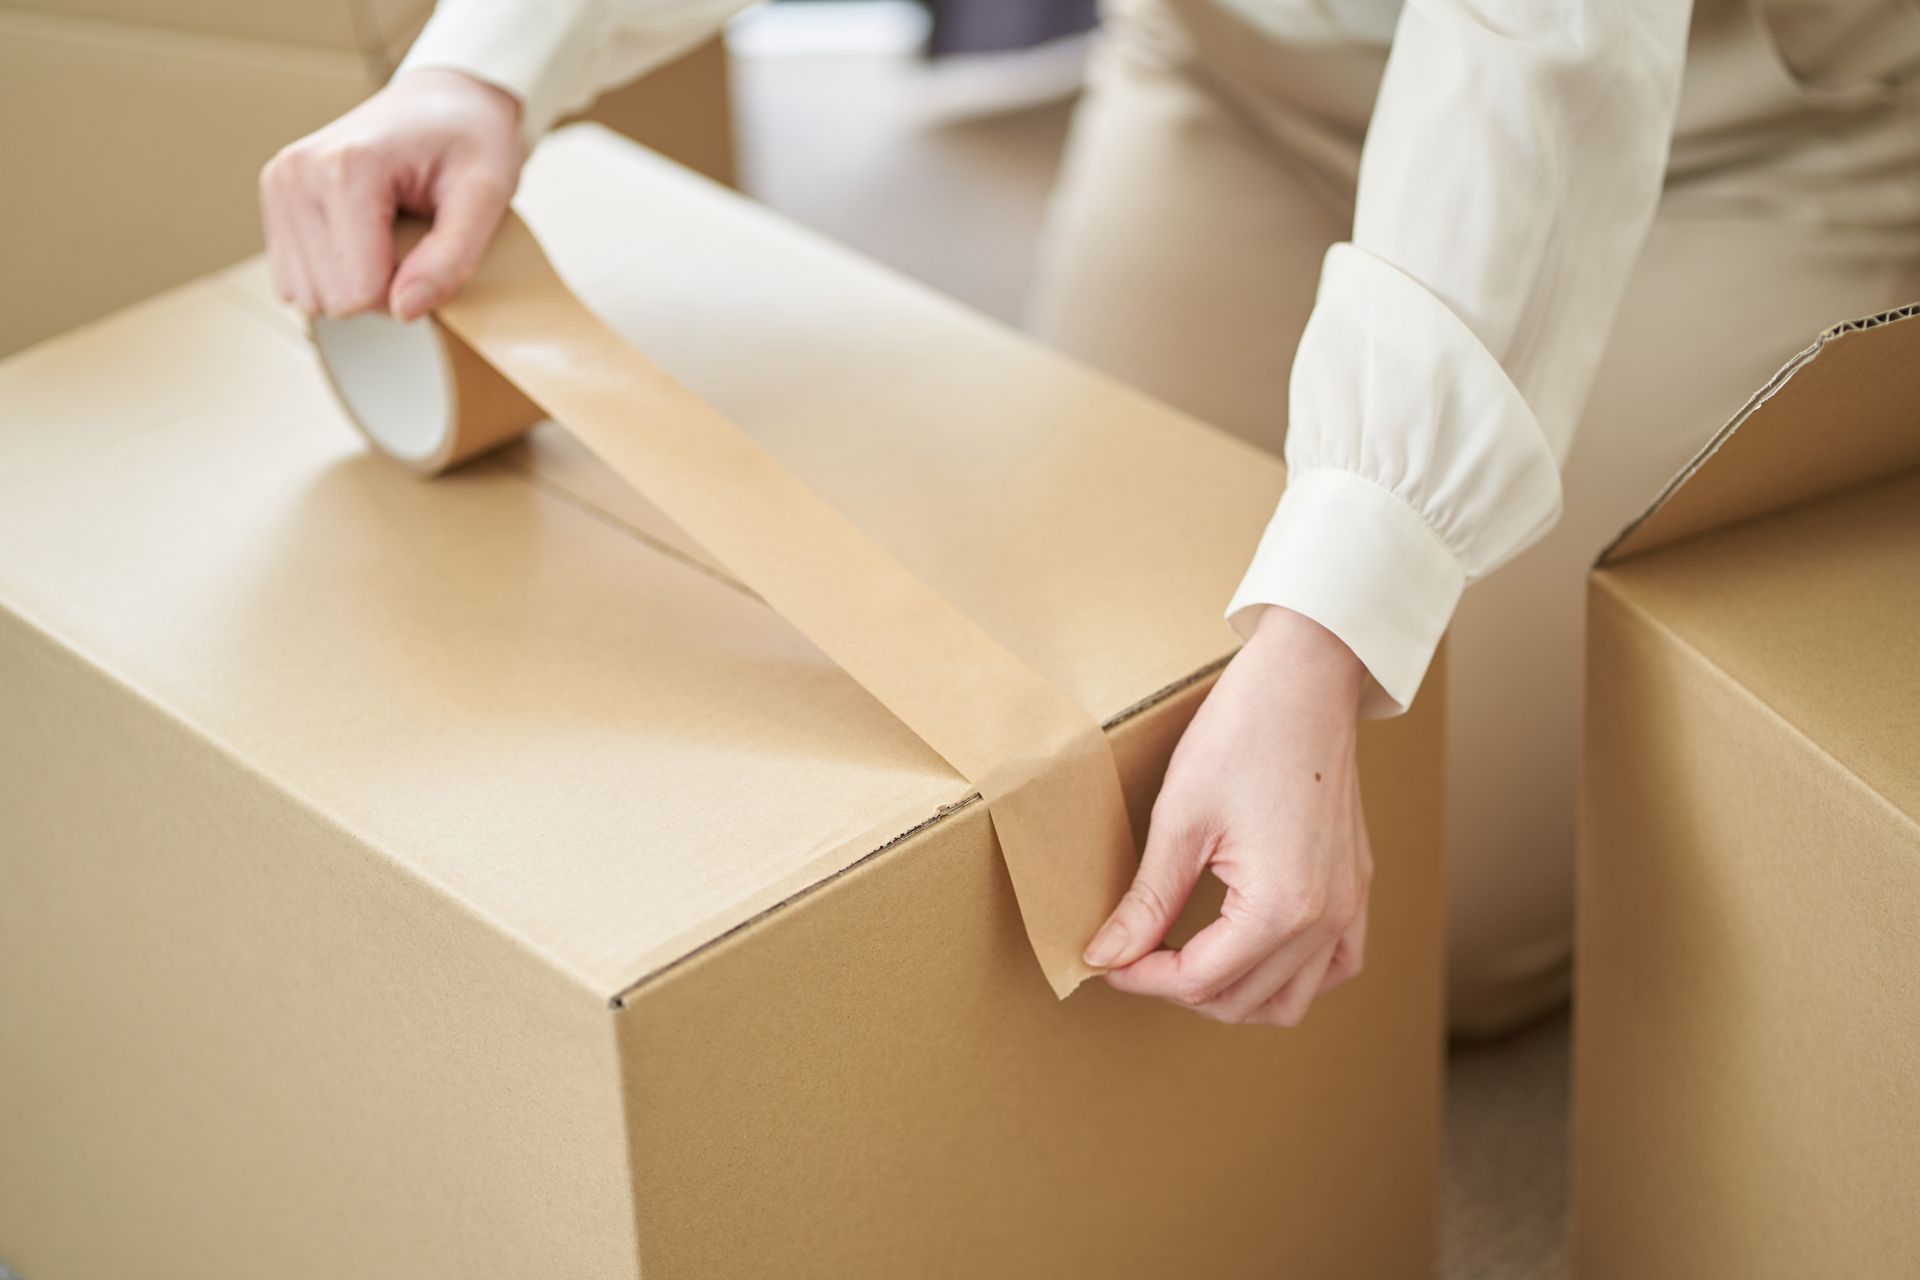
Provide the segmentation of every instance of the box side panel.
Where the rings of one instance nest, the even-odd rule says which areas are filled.
[[[1908,1274],[1920,1250],[1920,946],[1920,831],[1731,680],[1620,597],[1601,575],[1590,607],[1588,739],[1581,823],[1575,1069],[1575,1255],[1578,1276],[1638,1278],[1868,1276]]]
[[[1367,973],[1321,1003],[1299,1032],[1217,1025],[1164,1004],[1122,997],[1098,982],[1056,1004],[1028,952],[983,806],[974,805],[632,993],[621,1026],[643,1263],[649,1276],[920,1277],[1418,1276],[1431,1270],[1439,1135],[1442,927],[1438,699],[1425,699],[1410,717],[1368,727],[1362,747],[1378,866]],[[1204,691],[1198,686],[1119,727],[1115,736],[1140,829],[1164,762]]]
[[[257,251],[261,242],[256,194],[257,172],[282,144],[324,123],[366,95],[375,84],[358,55],[231,42],[140,28],[62,21],[0,10],[0,152],[6,159],[6,237],[0,240],[0,355],[14,350]]]
[[[1233,639],[1218,615],[1285,482],[1279,460],[1046,351],[1024,338],[708,183],[699,183],[598,128],[569,128],[536,150],[515,203],[582,300],[670,373],[743,427],[800,479],[965,614],[1101,720],[1231,652]],[[565,490],[648,536],[688,551],[682,534],[576,445],[554,432],[530,450],[540,483]]]
[[[0,614],[0,1168],[0,1257],[31,1280],[94,1280],[101,1277],[212,1280],[509,1275],[630,1276],[635,1270],[615,1051],[608,1009],[467,914],[5,614]]]

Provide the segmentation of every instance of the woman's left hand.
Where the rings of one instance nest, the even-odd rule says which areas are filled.
[[[1086,958],[1120,991],[1166,998],[1222,1022],[1297,1026],[1314,999],[1358,974],[1364,957],[1367,905],[1373,865],[1360,799],[1355,752],[1358,707],[1366,678],[1365,668],[1339,638],[1300,614],[1269,606],[1248,643],[1226,668],[1178,745],[1156,802],[1141,867],[1131,888],[1087,948]],[[1205,869],[1228,886],[1220,916],[1177,950],[1161,946]]]

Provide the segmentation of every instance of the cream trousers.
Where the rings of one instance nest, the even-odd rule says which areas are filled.
[[[1769,375],[1827,324],[1920,297],[1920,113],[1884,89],[1813,89],[1796,81],[1756,12],[1740,0],[1699,0],[1665,196],[1626,296],[1565,472],[1565,515],[1545,541],[1467,592],[1449,637],[1447,826],[1450,1020],[1457,1035],[1498,1035],[1558,1006],[1570,988],[1585,575],[1595,555]],[[1042,259],[1031,327],[1051,344],[1276,453],[1285,439],[1288,366],[1313,300],[1322,255],[1351,228],[1359,151],[1386,51],[1376,46],[1291,47],[1266,38],[1207,0],[1136,0],[1113,7],[1073,130]]]

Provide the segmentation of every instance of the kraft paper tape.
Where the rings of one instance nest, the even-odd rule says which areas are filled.
[[[667,375],[594,315],[561,282],[525,224],[509,214],[476,277],[430,320],[403,326],[379,314],[313,324],[313,336],[337,393],[353,419],[380,450],[431,475],[508,442],[545,417],[562,425],[874,696],[974,786],[986,801],[1033,949],[1056,995],[1064,997],[1093,972],[1080,959],[1084,945],[1124,892],[1137,861],[1118,771],[1104,732],[1087,712],[881,549],[722,415]]]

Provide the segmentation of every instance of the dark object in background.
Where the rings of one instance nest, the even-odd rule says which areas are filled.
[[[973,53],[1002,52],[1030,47],[1061,37],[1090,30],[1098,23],[1097,0],[921,0],[933,18],[927,53],[933,57]]]

